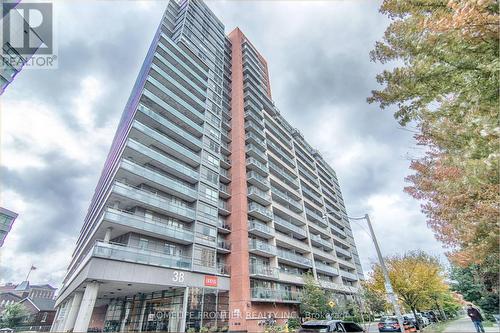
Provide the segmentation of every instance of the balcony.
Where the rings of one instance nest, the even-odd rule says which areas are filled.
[[[245,119],[252,119],[259,127],[263,129],[264,128],[264,124],[263,120],[256,115],[253,111],[247,110],[245,112],[244,110],[244,115]]]
[[[318,205],[322,206],[322,201],[320,195],[313,191],[308,188],[309,185],[304,185],[302,181],[302,191],[304,196],[306,196],[311,200]]]
[[[288,155],[288,154],[284,152],[284,150],[279,147],[275,144],[269,140],[267,140],[267,145],[285,164],[289,165],[293,165],[295,164],[293,158]]]
[[[323,217],[315,211],[306,207],[305,212],[306,210],[306,216],[307,216],[309,221],[315,222],[321,226],[321,227],[326,228],[328,227],[328,225]]]
[[[310,234],[310,238],[312,243],[318,246],[322,247],[326,249],[331,250],[333,249],[333,245],[331,241],[327,239],[325,239],[318,235],[312,234]]]
[[[219,200],[218,204],[219,212],[220,214],[225,215],[229,215],[231,211],[231,208],[229,203],[225,201]]]
[[[221,198],[228,199],[231,195],[231,190],[229,186],[225,184],[220,183],[219,186],[219,194]]]
[[[305,218],[302,214],[296,213],[287,206],[282,205],[282,204],[277,201],[273,201],[273,207],[274,211],[279,211],[277,212],[282,213],[280,215],[288,217],[289,219],[294,221],[298,224],[305,224]]]
[[[225,220],[223,220],[219,219],[217,225],[218,230],[220,233],[227,234],[231,232],[231,226],[228,224],[227,224]]]
[[[231,153],[231,145],[228,143],[224,141],[220,141],[221,150],[223,154],[228,155],[232,154]]]
[[[270,184],[268,179],[259,174],[254,171],[249,171],[251,172],[247,172],[247,181],[251,184],[264,191],[268,191],[270,188]]]
[[[267,239],[274,237],[275,233],[275,231],[270,227],[266,224],[253,219],[248,221],[248,233]]]
[[[251,295],[252,301],[261,302],[286,303],[300,303],[300,293],[295,291],[279,290],[263,288],[251,288]]]
[[[249,156],[261,161],[263,163],[267,163],[266,152],[267,151],[263,150],[257,146],[252,144],[247,144],[246,147],[246,154]]]
[[[195,167],[199,166],[200,162],[200,156],[196,154],[192,151],[184,147],[173,140],[167,137],[166,135],[138,122],[139,121],[134,121],[132,127],[131,133],[131,137],[142,136],[142,138],[137,140],[142,143],[148,145],[154,145],[158,146],[163,150],[168,153],[183,161],[191,166]]]
[[[229,131],[223,128],[221,128],[221,138],[227,142],[231,142],[231,134],[230,136]]]
[[[338,246],[335,246],[335,250],[337,254],[337,256],[348,258],[352,258],[352,253],[348,250],[342,248]]]
[[[277,253],[278,259],[280,259],[285,262],[292,265],[305,268],[309,268],[312,267],[312,261],[309,259],[299,254],[281,249],[277,249]]]
[[[293,273],[281,270],[279,272],[280,282],[289,283],[294,284],[303,285],[304,283],[303,275]]]
[[[263,221],[271,221],[273,218],[273,212],[263,206],[255,202],[251,202],[248,206],[248,214],[259,219]]]
[[[316,260],[321,260],[329,262],[330,261],[337,261],[337,259],[334,253],[325,251],[323,248],[318,248],[313,246],[312,249],[312,251]]]
[[[293,234],[295,238],[301,239],[305,239],[306,237],[306,231],[301,227],[289,221],[284,219],[277,215],[274,215],[274,221],[275,229],[279,230],[284,232]]]
[[[247,167],[248,169],[253,170],[254,170],[259,173],[264,177],[268,175],[269,171],[269,170],[266,164],[252,157],[250,157],[246,159]]]
[[[220,155],[220,164],[223,168],[228,169],[231,167],[231,160],[229,156],[224,155]]]
[[[299,188],[299,182],[294,178],[288,174],[289,173],[276,164],[270,161],[269,162],[269,168],[278,179],[283,182],[289,186],[293,189],[298,190]]]
[[[354,263],[337,257],[336,261],[339,263],[339,266],[341,269],[345,267],[345,268],[350,269],[355,269],[355,265]]]
[[[230,253],[231,251],[231,243],[228,241],[223,240],[219,240],[217,243],[217,252],[222,253]]]
[[[351,273],[347,271],[340,269],[340,275],[344,278],[350,281],[357,281],[358,279],[357,275],[353,273]]]
[[[252,253],[262,256],[267,257],[271,257],[276,256],[276,248],[272,245],[262,241],[255,239],[249,239],[249,252]]]
[[[143,166],[141,166],[131,161],[124,159],[122,159],[120,163],[120,169],[119,174],[124,175],[130,182],[145,183],[162,191],[179,197],[187,201],[194,202],[197,198],[197,191],[192,187],[188,186],[181,181],[163,175],[156,170]]]
[[[119,225],[119,228],[125,232],[140,232],[148,235],[154,237],[165,239],[183,244],[191,244],[194,240],[194,236],[191,230],[175,227],[159,221],[148,218],[125,211],[109,207],[106,207],[102,218],[103,222]]]
[[[341,284],[330,281],[323,280],[319,280],[320,286],[327,289],[344,292],[345,293],[358,293],[358,288]]]
[[[217,274],[229,276],[230,274],[230,265],[222,263],[217,263],[216,267],[217,269]]]
[[[94,246],[92,256],[100,258],[143,264],[170,268],[191,270],[191,257],[184,257],[167,254],[160,252],[150,251],[115,243],[106,243],[98,240]]]
[[[334,267],[319,261],[315,261],[315,264],[316,270],[322,273],[323,273],[334,276],[338,276],[339,274],[339,273],[338,269]]]
[[[246,135],[246,142],[252,144],[259,146],[260,148],[265,150],[267,146],[265,140],[262,139],[252,132],[248,132]]]
[[[288,194],[282,191],[275,187],[272,187],[271,190],[273,197],[273,199],[279,202],[288,208],[296,213],[299,213],[303,211],[302,206],[300,202],[289,197]]]
[[[249,269],[250,273],[250,277],[258,278],[262,279],[279,280],[279,271],[275,268],[271,267],[267,265],[257,264],[251,263]]]
[[[137,188],[115,181],[112,187],[111,192],[126,199],[132,200],[134,202],[139,202],[143,205],[154,210],[160,211],[168,215],[184,221],[194,221],[195,217],[195,210],[189,207],[177,203],[166,197],[161,196],[156,193]]]
[[[148,125],[153,128],[159,125],[161,126],[162,131],[182,142],[193,150],[200,151],[202,146],[202,141],[197,137],[186,131],[171,120],[165,118],[158,113],[153,111],[149,108],[142,104],[138,104],[136,118],[142,123]]]
[[[309,245],[307,241],[303,241],[298,239],[296,239],[286,234],[278,233],[277,232],[275,236],[276,238],[276,245],[279,246],[286,248],[293,248],[293,250],[300,252],[306,251],[309,252]]]
[[[267,139],[266,138],[264,131],[257,125],[256,125],[254,121],[250,120],[246,120],[244,124],[245,126],[245,131],[248,133],[253,133],[259,137],[263,140]]]
[[[130,155],[134,155],[134,159],[146,161],[150,159],[151,163],[158,164],[163,168],[174,175],[184,180],[188,181],[192,183],[196,183],[199,178],[199,173],[193,169],[179,162],[144,145],[130,138],[127,141],[127,148]]]
[[[219,171],[220,180],[225,183],[227,184],[227,183],[231,182],[231,175],[230,171],[222,168]]]
[[[330,223],[330,228],[332,232],[333,233],[338,237],[343,238],[341,239],[346,239],[347,237],[347,235],[345,231]]]
[[[263,191],[256,187],[252,186],[249,186],[247,192],[248,198],[249,198],[265,206],[270,205],[271,203],[271,197],[268,193]]]

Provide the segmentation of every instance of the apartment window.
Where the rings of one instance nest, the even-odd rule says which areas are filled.
[[[202,166],[201,171],[201,178],[215,185],[217,185],[219,182],[218,174],[215,172],[209,169],[204,166]]]
[[[206,151],[203,151],[203,160],[209,163],[207,164],[209,165],[218,168],[219,168],[219,164],[220,162],[219,158],[212,155]]]
[[[198,214],[206,218],[217,221],[218,217],[218,210],[217,208],[202,202],[198,202]]]
[[[216,254],[215,249],[213,249],[197,245],[195,245],[194,250],[194,259],[197,264],[200,265],[207,267],[214,267],[215,265],[215,260]]]
[[[220,152],[220,148],[219,144],[215,141],[206,136],[204,136],[203,140],[204,146],[211,150],[211,151],[215,153],[219,153]]]
[[[218,202],[218,198],[219,196],[218,191],[205,185],[206,184],[200,184],[199,188],[200,190],[200,195],[205,199],[215,204]]]
[[[197,223],[195,227],[196,235],[197,238],[205,241],[212,242],[216,242],[217,232],[216,228],[210,226],[202,223]]]

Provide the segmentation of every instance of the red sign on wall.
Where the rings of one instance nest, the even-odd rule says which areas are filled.
[[[206,286],[213,287],[217,287],[218,283],[218,279],[217,276],[213,276],[205,275],[204,284]]]

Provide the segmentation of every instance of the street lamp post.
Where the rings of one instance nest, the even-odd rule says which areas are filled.
[[[368,225],[371,237],[375,247],[381,268],[384,277],[385,283],[385,287],[387,295],[394,308],[394,311],[401,329],[401,333],[405,331],[404,326],[404,322],[398,302],[393,290],[386,265],[382,255],[368,214],[366,214],[362,217],[355,217],[355,218],[344,215],[347,219],[356,220],[366,220]],[[324,215],[324,218],[328,224],[327,216],[333,212],[328,210]],[[338,214],[337,212],[334,213]]]

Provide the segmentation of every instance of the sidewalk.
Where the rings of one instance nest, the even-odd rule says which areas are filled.
[[[476,332],[473,324],[471,320],[467,317],[463,317],[463,318],[458,319],[449,323],[443,332],[448,333],[463,333],[467,332],[474,333]],[[489,333],[489,332],[500,333],[500,329],[495,323],[495,327],[485,327],[485,331]]]

